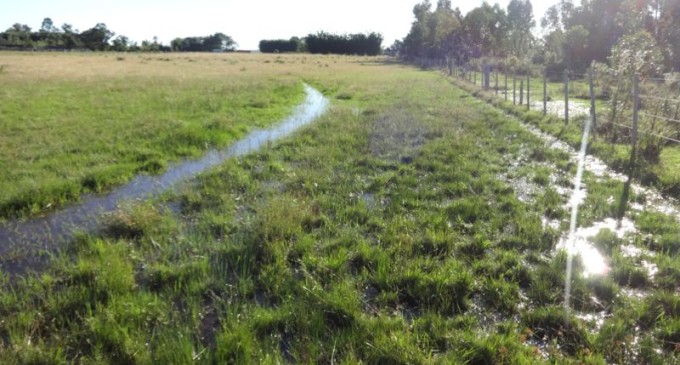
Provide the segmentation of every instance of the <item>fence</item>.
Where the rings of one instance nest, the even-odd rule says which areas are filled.
[[[680,146],[680,79],[669,75],[662,78],[641,78],[637,76],[623,76],[600,70],[590,70],[584,74],[567,71],[534,69],[527,67],[521,68],[519,72],[497,65],[484,64],[480,66],[470,64],[458,67],[449,62],[445,67],[451,76],[456,76],[478,87],[483,91],[506,100],[511,100],[514,105],[525,106],[527,110],[542,111],[543,115],[552,114],[564,119],[565,124],[572,122],[574,118],[590,114],[593,120],[594,134],[614,143],[630,142],[634,155],[639,144],[641,155],[650,162],[658,162],[661,150],[665,146]]]

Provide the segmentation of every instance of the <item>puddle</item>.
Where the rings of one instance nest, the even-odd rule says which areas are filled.
[[[81,202],[43,216],[21,221],[10,221],[0,226],[0,268],[7,273],[18,273],[32,267],[42,260],[36,253],[53,251],[66,241],[72,238],[76,231],[94,231],[100,226],[103,215],[115,211],[125,202],[145,200],[175,189],[182,183],[230,158],[245,155],[275,140],[286,136],[303,126],[310,123],[326,111],[329,101],[319,91],[305,84],[306,100],[296,107],[292,115],[270,129],[253,131],[224,150],[210,150],[199,160],[189,160],[173,165],[164,174],[156,176],[140,175],[128,183],[103,196],[87,195],[81,197]]]
[[[659,192],[634,182],[630,185],[635,193],[646,197],[644,204],[632,203],[632,208],[639,210],[648,209],[676,217],[680,223],[680,209],[678,209],[678,202],[671,198],[663,197]],[[626,175],[617,172],[608,167],[603,161],[598,158],[591,155],[586,155],[585,165],[585,169],[598,177],[608,177],[616,180],[620,182],[626,182],[628,179]],[[570,154],[571,159],[575,161],[578,157],[578,152],[566,143],[548,134],[541,131],[537,128],[523,123],[519,123],[526,129],[544,141],[546,146],[555,148]]]
[[[572,249],[572,253],[581,257],[585,276],[606,275],[611,269],[608,264],[608,260],[594,245],[592,240],[602,229],[609,229],[619,238],[623,238],[627,235],[638,233],[635,223],[628,217],[624,217],[620,222],[612,218],[608,218],[587,227],[581,227],[576,230]],[[527,158],[527,151],[523,150],[521,158],[515,156],[508,163],[508,172],[499,175],[500,179],[511,185],[522,202],[531,202],[535,197],[536,190],[543,189],[526,176],[517,176],[516,172],[527,163],[537,167],[546,166],[557,172],[556,166],[542,162],[535,162]],[[674,200],[665,198],[660,193],[633,182],[632,187],[634,193],[645,196],[644,203],[630,203],[631,210],[636,211],[652,210],[672,216],[680,219],[680,212]],[[573,194],[572,189],[557,184],[558,176],[553,173],[550,177],[550,186],[567,201],[562,207],[568,210],[575,205],[582,205],[587,197],[587,187],[582,186],[577,194]],[[602,160],[590,155],[585,156],[585,169],[597,177],[605,177],[612,178],[622,183],[628,180],[627,176],[611,170]],[[531,126],[521,123],[526,129],[543,140],[547,146],[558,149],[569,154],[573,162],[578,160],[578,152],[566,143]],[[650,257],[654,254],[646,250],[640,249],[630,244],[624,244],[621,248],[623,254],[632,257]],[[542,220],[543,227],[559,230],[563,221],[544,216]],[[641,260],[640,264],[652,279],[657,273],[659,268],[648,260]],[[567,249],[568,245],[568,232],[564,232],[560,239],[556,249]]]
[[[586,103],[580,102],[576,102],[570,99],[569,106],[569,114],[570,118],[586,115],[590,114],[590,105]],[[546,110],[547,114],[555,115],[560,118],[565,119],[565,102],[562,100],[555,100],[546,102]],[[540,96],[541,100],[539,101],[531,101],[531,109],[543,112],[543,106],[542,95]]]
[[[567,249],[569,246],[572,254],[580,256],[583,267],[583,273],[585,277],[608,274],[610,268],[604,255],[600,253],[591,241],[601,230],[608,229],[614,233],[618,238],[623,238],[628,234],[637,232],[634,222],[627,218],[622,219],[621,224],[616,220],[612,218],[608,218],[603,221],[598,222],[591,226],[578,228],[575,232],[573,245],[568,244],[568,233],[563,234],[557,246],[557,249]]]

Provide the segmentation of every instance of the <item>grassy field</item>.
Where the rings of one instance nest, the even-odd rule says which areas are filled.
[[[554,248],[568,224],[563,190],[570,188],[575,168],[566,153],[549,149],[515,120],[460,89],[439,74],[377,59],[320,56],[208,55],[201,63],[238,62],[238,67],[269,69],[295,91],[302,80],[321,90],[333,102],[330,111],[313,125],[265,150],[224,164],[173,196],[125,208],[110,217],[102,235],[82,234],[53,258],[49,270],[16,279],[0,278],[0,364],[44,363],[216,363],[404,364],[415,363],[531,364],[536,363],[676,363],[680,336],[680,298],[676,295],[680,281],[680,228],[674,218],[647,211],[630,213],[639,230],[620,238],[607,229],[599,232],[594,243],[605,256],[611,269],[604,275],[585,275],[582,262],[577,258],[572,296],[573,310],[566,314],[562,307],[566,254]],[[588,194],[579,220],[584,226],[615,215],[622,183],[586,173]],[[255,89],[278,78],[253,75]],[[628,255],[624,245],[640,249],[641,255]],[[556,228],[542,223],[545,217],[558,220]],[[656,273],[645,270],[642,261],[656,266]]]
[[[1,53],[0,58],[2,88],[0,92],[0,171],[0,218],[22,217],[51,209],[77,199],[83,193],[104,191],[129,179],[138,173],[157,173],[164,170],[168,164],[183,158],[199,156],[209,148],[225,146],[253,127],[263,127],[286,116],[304,96],[300,79],[286,74],[287,70],[244,57],[189,55],[114,55]]]

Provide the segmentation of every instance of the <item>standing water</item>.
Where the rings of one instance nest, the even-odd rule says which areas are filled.
[[[581,183],[585,164],[587,144],[592,121],[592,117],[587,117],[582,138],[578,161],[577,173],[574,182],[574,189],[571,200],[571,214],[569,234],[567,242],[567,261],[565,287],[565,299],[564,303],[565,309],[565,316],[567,316],[570,310],[570,298],[571,284],[573,260],[573,256],[575,252],[576,228],[578,212],[578,208],[582,200]]]
[[[170,167],[164,174],[157,176],[140,175],[127,184],[118,188],[106,195],[101,196],[89,195],[81,198],[81,202],[43,216],[21,221],[11,221],[0,225],[0,270],[11,275],[41,266],[43,259],[36,254],[43,252],[52,252],[74,236],[77,231],[95,231],[101,224],[102,215],[116,211],[123,202],[153,198],[164,192],[173,190],[181,183],[218,164],[229,158],[241,156],[258,149],[265,144],[288,135],[299,128],[311,122],[325,112],[329,102],[320,92],[305,84],[306,98],[302,104],[298,105],[292,115],[277,125],[267,130],[257,130],[250,133],[224,150],[209,150],[205,156],[197,160],[188,160]]]

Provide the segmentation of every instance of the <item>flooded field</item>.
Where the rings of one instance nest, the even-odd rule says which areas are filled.
[[[169,167],[166,172],[157,176],[141,175],[136,177],[130,182],[103,196],[91,195],[82,197],[79,203],[40,217],[0,224],[0,269],[9,274],[16,274],[32,268],[36,268],[42,263],[42,259],[36,255],[39,251],[42,257],[47,252],[53,251],[71,240],[76,232],[92,232],[98,229],[107,215],[119,209],[123,205],[157,197],[161,194],[172,190],[182,183],[211,168],[223,163],[226,159],[245,155],[288,135],[319,117],[328,107],[329,101],[319,91],[305,84],[306,100],[296,108],[292,115],[270,129],[253,131],[224,150],[211,150],[198,160],[187,160]]]

